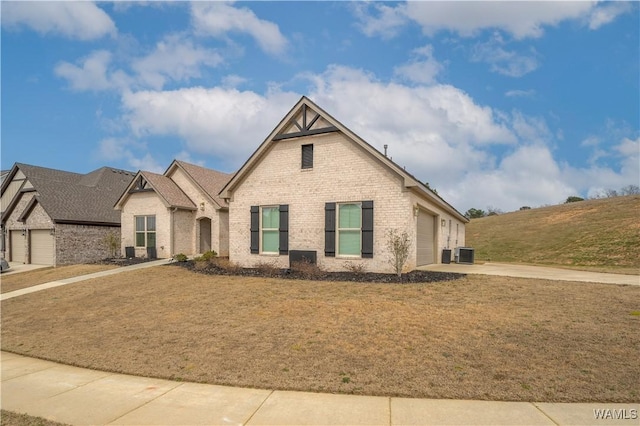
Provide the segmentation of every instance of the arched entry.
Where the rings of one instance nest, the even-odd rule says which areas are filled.
[[[199,253],[204,253],[211,250],[211,218],[204,217],[198,220],[199,226]]]

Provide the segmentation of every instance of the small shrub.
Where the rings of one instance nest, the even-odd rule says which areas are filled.
[[[290,266],[291,270],[299,274],[303,277],[308,279],[317,278],[323,275],[324,271],[316,264],[310,262],[306,260],[302,261],[292,262]]]
[[[411,239],[406,231],[400,233],[396,230],[393,229],[388,231],[387,238],[387,248],[390,254],[389,262],[396,274],[400,277],[402,273],[405,264],[408,258],[411,244]]]
[[[180,253],[173,256],[174,260],[178,262],[186,262],[188,258],[185,254],[181,253]]]
[[[195,261],[209,261],[217,256],[217,254],[215,251],[211,250],[204,253],[200,256],[194,258]]]
[[[365,263],[346,262],[344,266],[346,270],[357,275],[362,274],[365,272]]]
[[[116,255],[119,243],[119,235],[112,231],[106,234],[104,238],[104,243],[109,253],[109,257],[113,258],[117,256]]]
[[[235,274],[240,272],[243,268],[235,263],[230,261],[228,257],[216,257],[209,261],[217,267],[225,271],[230,274]]]
[[[278,268],[274,262],[268,263],[270,262],[259,262],[255,264],[254,269],[255,269],[261,274],[267,276],[276,276],[280,274],[280,268]]]

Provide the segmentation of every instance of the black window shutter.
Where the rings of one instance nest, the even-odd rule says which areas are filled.
[[[325,206],[325,257],[335,257],[335,242],[336,220],[336,203],[326,203]]]
[[[373,258],[373,230],[374,226],[373,217],[373,201],[362,201],[362,227],[361,231],[362,237],[362,254],[361,252],[363,258]]]
[[[250,235],[251,233],[251,247],[250,245],[251,254],[259,254],[259,237],[260,221],[259,206],[251,206],[250,210],[251,214]]]
[[[279,254],[284,255],[288,255],[288,226],[289,218],[288,205],[280,205],[279,208]]]
[[[302,169],[314,168],[313,167],[313,144],[309,144],[305,145],[302,145]]]

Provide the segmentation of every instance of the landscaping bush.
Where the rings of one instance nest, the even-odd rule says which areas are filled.
[[[217,253],[215,251],[211,250],[204,253],[200,256],[195,257],[194,259],[196,262],[201,261],[207,261],[207,262],[216,257],[217,257]]]
[[[174,255],[174,260],[178,262],[185,262],[189,259],[188,258],[185,254],[181,253]]]
[[[311,279],[318,278],[324,275],[324,271],[316,264],[310,262],[306,260],[301,261],[292,262],[290,266],[291,271],[299,275],[305,279]]]

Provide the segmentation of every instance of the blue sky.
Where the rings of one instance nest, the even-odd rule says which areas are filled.
[[[1,169],[6,169],[19,162],[84,173],[105,165],[136,171],[140,169],[161,172],[176,158],[227,172],[236,171],[303,94],[307,96],[379,150],[387,143],[393,160],[436,189],[459,210],[493,207],[506,211],[562,202],[568,195],[595,196],[607,189],[616,189],[640,182],[639,4],[627,2],[192,2],[2,2]]]

